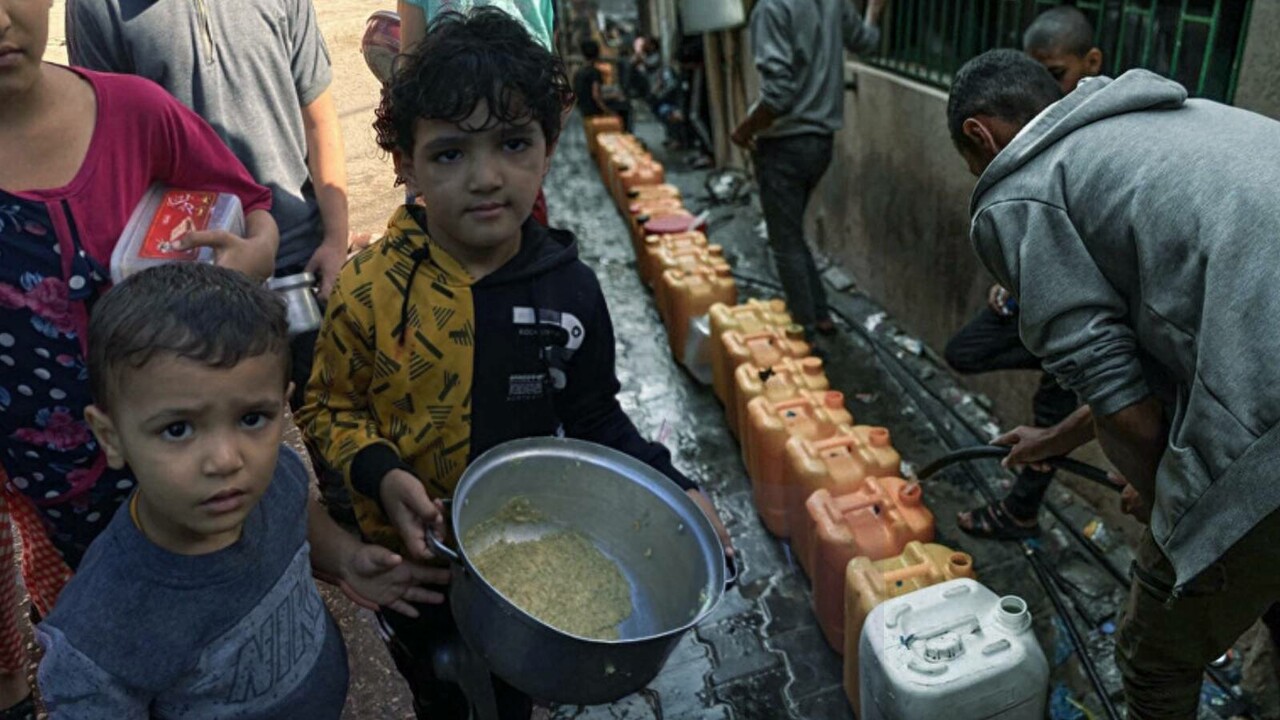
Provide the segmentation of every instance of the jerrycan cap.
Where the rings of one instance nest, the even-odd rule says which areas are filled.
[[[945,662],[953,660],[961,656],[964,652],[964,647],[961,639],[955,632],[946,632],[925,641],[923,651],[924,658],[931,662]]]

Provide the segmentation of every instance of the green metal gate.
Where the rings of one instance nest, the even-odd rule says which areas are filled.
[[[1183,83],[1193,95],[1229,102],[1233,99],[1253,0],[1077,0],[1075,3],[1060,3],[1058,0],[891,0],[883,24],[882,51],[869,62],[909,77],[945,88],[963,61],[993,47],[1021,48],[1022,34],[1039,11],[1061,4],[1075,4],[1095,26],[1095,43],[1104,53],[1104,72],[1114,76],[1130,68],[1147,68]]]

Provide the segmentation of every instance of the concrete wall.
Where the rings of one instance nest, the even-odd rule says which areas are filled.
[[[945,122],[946,93],[863,64],[849,63],[847,72],[857,88],[846,93],[846,127],[838,137],[833,162],[813,200],[809,215],[811,238],[856,278],[861,289],[884,305],[904,326],[940,352],[949,338],[984,302],[991,280],[975,258],[968,241],[968,201],[975,182],[951,144]],[[999,416],[1007,423],[1030,421],[1029,401],[1037,380],[1034,373],[1014,372],[977,377],[967,384],[995,399]]]
[[[1280,120],[1280,44],[1274,40],[1280,33],[1280,0],[1254,0],[1235,99],[1237,105]]]

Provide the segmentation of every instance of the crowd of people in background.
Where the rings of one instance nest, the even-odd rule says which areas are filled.
[[[557,54],[553,0],[400,0],[402,55],[372,122],[409,194],[378,243],[351,258],[347,180],[329,56],[311,0],[67,0],[68,67],[45,62],[51,0],[0,0],[0,467],[0,567],[13,568],[12,526],[22,538],[22,571],[44,655],[38,684],[52,718],[223,716],[338,718],[349,674],[343,641],[310,576],[325,578],[378,616],[420,718],[467,718],[469,699],[434,667],[434,654],[457,635],[447,598],[450,572],[428,551],[427,532],[444,533],[443,504],[472,458],[507,439],[557,435],[593,440],[631,455],[672,479],[702,508],[733,553],[715,508],[661,445],[644,440],[618,404],[614,329],[595,275],[577,256],[576,237],[548,225],[542,189],[569,108],[634,124],[637,104],[663,124],[666,144],[696,167],[710,163],[688,81],[702,57],[695,44],[665,54],[658,39],[607,26],[608,64],[600,40],[563,28],[584,61],[571,80]],[[987,307],[948,344],[946,359],[961,374],[1020,368],[1042,373],[1033,422],[998,438],[1021,471],[1008,496],[957,518],[963,531],[988,539],[1029,539],[1052,473],[1039,464],[1097,438],[1126,485],[1126,508],[1150,525],[1142,539],[1117,648],[1131,718],[1194,718],[1202,669],[1259,617],[1279,618],[1280,495],[1271,470],[1280,458],[1280,402],[1269,391],[1280,337],[1258,323],[1280,307],[1273,236],[1280,227],[1280,124],[1242,110],[1188,97],[1181,85],[1140,70],[1107,80],[1091,26],[1077,8],[1048,9],[1026,31],[1022,51],[989,51],[956,74],[945,119],[957,149],[978,180],[971,210],[973,247],[995,280]],[[802,222],[810,196],[828,168],[844,116],[844,53],[877,47],[883,0],[759,0],[749,22],[761,93],[731,137],[752,155],[771,252],[793,316],[812,336],[837,332]],[[195,231],[177,240],[178,249],[210,248],[214,265],[172,263],[112,285],[111,256],[135,205],[153,185],[234,194],[245,212],[244,232]],[[0,572],[0,720],[34,717],[13,579]],[[262,281],[311,274],[326,315],[319,331],[290,335],[281,303]],[[260,632],[284,611],[297,627],[273,627],[293,655],[279,667],[262,658]],[[502,718],[528,718],[533,699],[493,678]],[[295,411],[310,457],[280,448]],[[310,463],[320,474],[326,505],[307,489]],[[572,322],[582,334],[542,332],[540,325]]]

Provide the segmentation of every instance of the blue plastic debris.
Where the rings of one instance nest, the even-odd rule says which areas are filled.
[[[1073,700],[1071,693],[1064,683],[1057,683],[1054,687],[1050,698],[1049,713],[1051,720],[1085,720],[1086,716]]]

